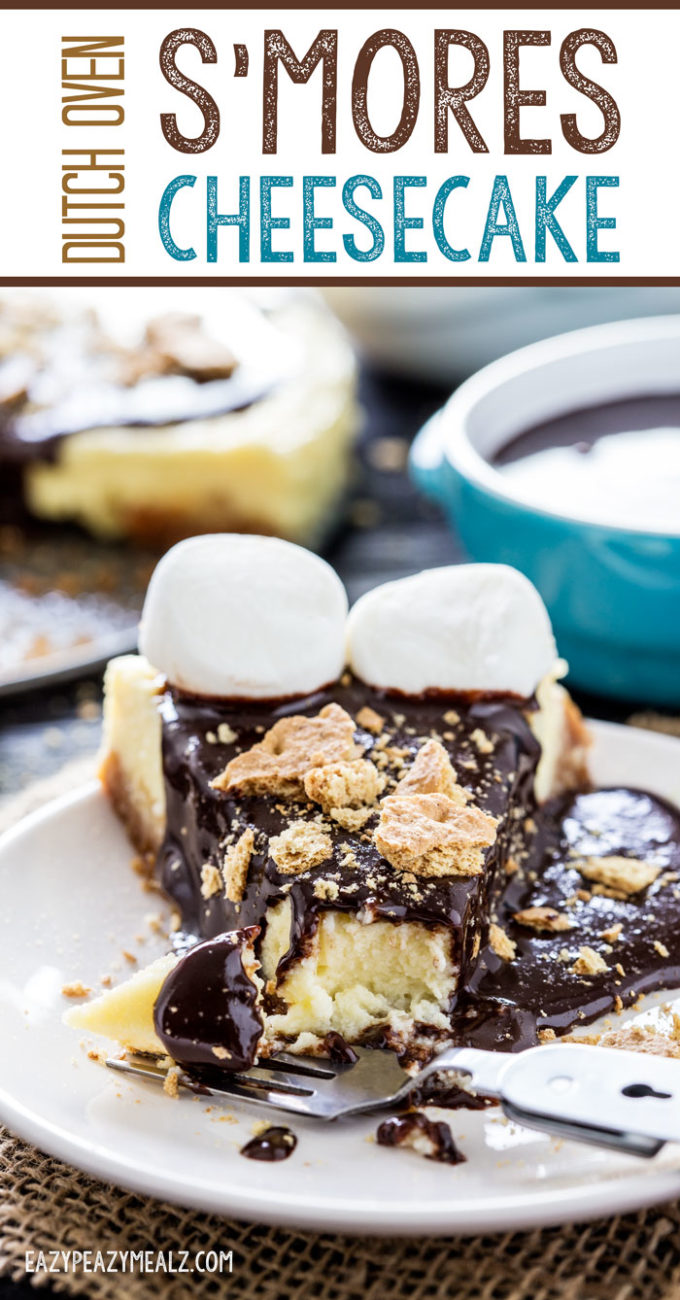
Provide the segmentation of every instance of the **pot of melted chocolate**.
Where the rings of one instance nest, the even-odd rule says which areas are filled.
[[[626,398],[572,411],[546,420],[528,429],[502,447],[493,460],[515,495],[531,506],[563,515],[611,526],[677,534],[680,526],[680,392]]]

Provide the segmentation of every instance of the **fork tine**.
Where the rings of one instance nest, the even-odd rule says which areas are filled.
[[[294,1074],[322,1079],[333,1079],[344,1066],[337,1067],[330,1062],[322,1059],[318,1064],[310,1065],[309,1059],[285,1053],[278,1053],[273,1057],[258,1058],[256,1064],[261,1067],[276,1070],[287,1070]]]
[[[306,1091],[285,1089],[278,1091],[271,1087],[248,1080],[247,1076],[235,1076],[229,1082],[229,1086],[220,1088],[212,1085],[197,1084],[189,1077],[180,1072],[178,1079],[178,1086],[186,1091],[199,1092],[229,1100],[236,1096],[255,1104],[265,1104],[277,1109],[304,1115],[314,1114],[309,1105],[310,1100],[314,1094]],[[166,1078],[166,1072],[151,1065],[133,1065],[129,1061],[118,1058],[107,1058],[106,1063],[107,1067],[117,1072],[161,1086]]]
[[[178,1083],[183,1089],[228,1099],[241,1098],[249,1102],[327,1121],[384,1107],[401,1098],[413,1085],[413,1081],[402,1068],[394,1054],[359,1048],[357,1063],[339,1067],[331,1066],[325,1071],[302,1067],[297,1057],[286,1054],[274,1062],[262,1063],[241,1074],[221,1074],[216,1084],[210,1075],[195,1080],[183,1071],[178,1074]],[[165,1067],[157,1065],[157,1058],[134,1053],[131,1059],[107,1059],[109,1068],[162,1085],[166,1077]]]
[[[323,1110],[317,1109],[317,1093],[295,1093],[289,1090],[278,1092],[263,1087],[257,1088],[245,1078],[241,1080],[234,1078],[220,1094],[224,1099],[237,1098],[258,1105],[264,1105],[279,1111],[283,1111],[317,1119],[332,1118],[334,1116],[326,1116]]]
[[[245,1086],[252,1085],[259,1090],[268,1089],[276,1093],[289,1093],[310,1096],[316,1091],[312,1082],[302,1075],[292,1075],[278,1071],[274,1071],[258,1066],[253,1066],[245,1073],[228,1074],[224,1084],[229,1090],[232,1081]]]

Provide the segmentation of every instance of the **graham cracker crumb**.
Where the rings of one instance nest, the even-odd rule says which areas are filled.
[[[579,956],[573,965],[571,969],[573,973],[581,975],[593,975],[604,972],[608,969],[607,964],[604,960],[595,950],[588,946],[583,946],[579,948]]]
[[[335,821],[344,829],[351,832],[356,832],[362,829],[366,822],[374,813],[374,808],[368,807],[362,807],[360,808],[332,808],[330,811],[330,817]]]
[[[127,950],[122,950],[122,955],[125,960],[130,964],[137,964],[137,957],[132,953]]]
[[[385,725],[385,720],[383,716],[368,706],[363,706],[356,715],[356,722],[359,727],[376,735],[381,733]]]
[[[236,790],[246,794],[282,795],[300,799],[304,797],[304,776],[313,769],[329,764],[349,762],[362,756],[354,741],[354,722],[345,710],[335,703],[326,706],[313,718],[297,715],[281,719],[250,749],[233,758],[222,773],[212,783],[212,788],[224,792]]]
[[[588,879],[625,896],[637,893],[654,882],[662,869],[649,862],[617,855],[599,857],[589,857],[573,862],[580,873]]]
[[[551,1028],[538,1029],[538,1038],[540,1043],[555,1041],[557,1036],[555,1031]]]
[[[327,879],[325,880],[318,880],[315,884],[313,890],[315,897],[323,901],[335,901],[339,894],[339,885],[334,881]]]
[[[557,932],[570,930],[572,926],[569,917],[553,908],[548,906],[533,906],[514,913],[514,920],[520,924],[540,931]]]
[[[171,1068],[167,1073],[163,1082],[163,1090],[166,1095],[174,1099],[179,1098],[179,1070],[176,1068]]]
[[[400,795],[425,794],[442,794],[447,796],[460,806],[467,802],[467,794],[458,784],[456,775],[447,752],[439,741],[429,739],[419,750],[410,768],[397,786],[396,793]]]
[[[230,1055],[231,1055],[227,1049],[219,1045],[212,1046],[211,1050],[213,1054],[217,1059],[222,1060],[229,1059]]]
[[[654,1030],[652,1026],[645,1026],[630,1024],[607,1032],[601,1036],[599,1042],[600,1046],[636,1051],[645,1054],[665,1056],[673,1058],[680,1058],[680,1044],[658,1031]]]
[[[350,762],[343,762],[328,764],[312,769],[304,778],[304,789],[308,797],[328,812],[332,809],[365,807],[375,803],[385,784],[385,779],[378,771],[374,764],[364,759],[357,759]]]
[[[617,941],[622,931],[623,927],[622,923],[617,923],[600,933],[600,937],[606,942],[612,944]]]
[[[62,986],[61,995],[70,998],[76,998],[87,997],[92,991],[90,987],[86,986],[80,981],[73,981]]]
[[[217,735],[219,742],[226,745],[234,743],[237,739],[237,734],[227,722],[221,722],[218,726],[217,731]]]
[[[244,896],[251,857],[254,850],[255,838],[253,829],[249,826],[239,838],[237,842],[229,847],[225,855],[222,867],[222,874],[227,899],[236,904],[240,903]]]
[[[424,876],[460,875],[469,876],[480,874],[483,868],[483,849],[494,843],[496,838],[495,820],[474,806],[461,806],[444,794],[389,795],[383,802],[380,821],[373,838],[378,850],[394,868]]]
[[[155,858],[153,854],[149,853],[134,855],[131,860],[131,866],[134,873],[147,880],[151,880],[153,876],[155,868]]]
[[[223,885],[222,876],[218,868],[210,864],[204,864],[201,869],[201,894],[204,899],[208,899],[222,892]]]
[[[665,944],[658,940],[655,940],[653,946],[655,951],[663,958],[668,958],[670,955],[669,951]]]
[[[454,709],[450,709],[443,713],[443,721],[454,728],[460,721],[460,715]]]
[[[490,738],[481,728],[477,728],[470,734],[470,739],[477,749],[480,754],[491,754],[494,750],[494,745]]]
[[[279,870],[285,874],[298,874],[313,868],[332,856],[332,839],[311,822],[295,821],[278,836],[273,838],[269,844],[269,851]]]

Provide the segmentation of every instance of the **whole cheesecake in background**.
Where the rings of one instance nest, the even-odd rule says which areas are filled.
[[[141,654],[112,661],[107,672],[102,780],[137,849],[157,854],[158,878],[182,915],[174,952],[68,1016],[71,1024],[114,1037],[128,1047],[168,1054],[179,1062],[241,1068],[259,1051],[323,1051],[340,1036],[349,1044],[379,1032],[383,1042],[412,1057],[427,1056],[451,1035],[453,1010],[490,940],[501,943],[492,919],[492,891],[524,859],[532,816],[545,801],[587,784],[587,731],[563,686],[547,613],[533,586],[514,569],[486,565],[443,568],[385,585],[362,597],[348,617],[345,593],[334,571],[316,556],[273,538],[234,536],[191,539],[166,554],[150,583],[141,628]]]
[[[196,533],[226,531],[266,533],[315,544],[329,527],[347,479],[351,444],[358,425],[355,361],[341,328],[313,294],[269,294],[267,298],[221,290],[199,293],[179,287],[172,291],[113,288],[96,294],[96,311],[90,307],[94,291],[75,290],[53,301],[25,290],[0,300],[0,522],[14,518],[18,499],[30,515],[42,520],[76,523],[98,537],[162,545]]]

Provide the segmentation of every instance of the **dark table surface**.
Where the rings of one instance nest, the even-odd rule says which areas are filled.
[[[406,450],[416,431],[447,395],[441,390],[402,382],[397,378],[366,372],[362,379],[362,396],[366,419],[359,450],[359,464],[344,523],[330,541],[325,553],[346,584],[350,601],[377,583],[440,564],[453,563],[464,558],[460,545],[437,509],[420,498],[404,473]],[[6,797],[36,779],[58,771],[69,759],[96,751],[99,742],[101,679],[97,676],[0,701],[0,794]],[[590,715],[622,721],[640,702],[622,703],[576,693],[580,703]],[[17,1300],[37,1294],[27,1283],[14,1284],[0,1279],[0,1299]]]

